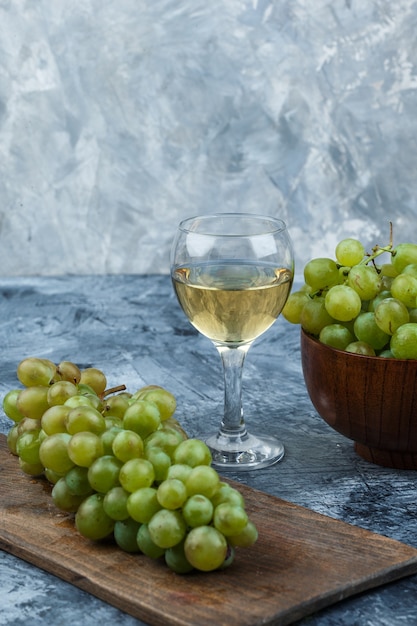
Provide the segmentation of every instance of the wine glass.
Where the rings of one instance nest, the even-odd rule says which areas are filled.
[[[292,244],[284,222],[276,218],[245,213],[220,213],[189,218],[180,223],[171,249],[171,275],[174,289],[180,305],[191,323],[200,333],[210,339],[220,354],[224,373],[224,415],[218,432],[209,437],[206,442],[212,453],[212,464],[217,468],[231,470],[249,470],[270,465],[280,460],[284,454],[284,445],[272,436],[250,434],[246,429],[242,406],[242,373],[245,357],[254,340],[271,327],[280,314],[290,292],[294,271]]]

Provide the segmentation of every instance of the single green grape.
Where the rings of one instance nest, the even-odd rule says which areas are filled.
[[[17,400],[22,389],[14,389],[7,392],[3,400],[3,410],[7,417],[8,417],[16,423],[21,421],[24,417],[23,413],[17,408]]]
[[[168,478],[168,473],[171,466],[171,457],[165,452],[159,448],[155,447],[148,446],[146,449],[145,454],[146,459],[150,461],[154,467],[155,477],[155,481],[160,482]]]
[[[152,385],[147,385],[142,387],[132,394],[131,399],[132,397],[132,401],[143,399],[147,392],[153,390],[158,389],[162,389],[162,387],[158,385],[150,384]]]
[[[153,559],[157,559],[161,557],[165,554],[165,548],[162,548],[155,543],[151,538],[147,524],[141,524],[137,533],[137,543],[140,550],[143,554]]]
[[[71,436],[67,435],[71,438],[68,442],[68,455],[73,462],[75,464],[82,467],[90,467],[96,459],[102,456],[103,452],[103,445],[99,436],[91,432],[78,432]]]
[[[122,520],[117,520],[115,523],[113,532],[115,541],[119,548],[128,553],[139,553],[140,551],[137,540],[137,535],[141,524],[129,518]]]
[[[174,454],[180,443],[184,441],[183,435],[176,429],[163,425],[163,426],[145,438],[145,451],[151,447],[161,449],[173,459]]]
[[[185,574],[190,572],[194,570],[194,568],[188,561],[185,554],[184,540],[177,545],[167,549],[165,552],[165,561],[167,566],[173,571],[178,574]]]
[[[250,520],[248,520],[248,523],[240,533],[236,535],[228,536],[228,542],[232,545],[236,547],[249,547],[257,542],[258,536],[258,531],[254,523]]]
[[[107,515],[116,521],[121,521],[126,520],[130,517],[127,506],[128,499],[130,494],[124,490],[121,486],[114,486],[104,495],[103,508]],[[136,533],[135,535],[135,543],[136,541]]]
[[[61,361],[56,368],[59,375],[62,380],[68,381],[76,385],[80,382],[81,374],[80,370],[77,365],[71,362],[67,361]]]
[[[65,473],[61,474],[53,471],[48,468],[45,468],[43,474],[47,481],[52,485],[56,484],[60,478],[64,478],[66,475]]]
[[[323,328],[328,325],[334,323],[334,319],[328,312],[325,306],[325,301],[324,297],[317,297],[313,298],[309,298],[305,304],[301,313],[300,319],[300,323],[302,327],[306,332],[316,336],[318,336]]]
[[[339,271],[336,262],[329,258],[316,258],[307,263],[304,268],[304,280],[315,292],[329,287],[338,283],[339,281]]]
[[[59,474],[64,474],[70,470],[73,467],[74,463],[69,454],[69,446],[71,442],[71,436],[67,433],[55,433],[48,436],[42,442],[39,449],[39,458],[44,467],[49,469]]]
[[[375,313],[371,311],[367,311],[360,314],[356,319],[354,323],[354,332],[357,339],[371,346],[375,350],[380,350],[389,343],[390,335],[383,331],[378,325],[376,321]]]
[[[18,433],[20,435],[26,432],[35,430],[40,432],[41,428],[41,420],[39,419],[25,417],[16,424]]]
[[[176,545],[184,539],[187,530],[185,522],[180,511],[170,510],[163,508],[155,513],[147,525],[150,537],[155,544],[161,548],[167,549]]]
[[[368,302],[368,304],[367,311],[372,312],[374,312],[377,305],[383,300],[387,298],[392,297],[391,291],[384,289],[382,289],[377,295],[377,296]]]
[[[134,431],[144,439],[149,435],[157,430],[161,423],[161,415],[158,406],[153,402],[145,400],[135,400],[127,409],[123,418],[123,424],[124,428]]]
[[[69,398],[78,394],[78,390],[76,385],[71,382],[62,380],[56,382],[48,388],[47,398],[49,406],[59,405],[63,405]]]
[[[173,463],[168,469],[166,478],[176,478],[180,480],[185,483],[188,477],[192,470],[191,466],[187,464],[183,463]]]
[[[127,502],[127,510],[131,518],[143,524],[148,524],[154,514],[162,508],[162,507],[158,500],[157,493],[157,488],[149,486],[141,488],[129,494]]]
[[[41,443],[40,435],[40,431],[33,430],[24,433],[17,438],[16,445],[16,450],[17,454],[25,463],[43,465],[40,460],[39,451]]]
[[[80,378],[80,382],[77,385],[79,395],[88,396],[92,396],[99,400],[100,400],[99,394],[97,394],[96,390],[91,386],[85,382],[82,382]]]
[[[164,421],[168,419],[175,413],[176,407],[176,398],[171,392],[161,387],[154,387],[143,391],[139,397],[140,400],[142,400],[154,403],[158,408],[161,421]]]
[[[17,376],[19,380],[25,387],[40,386],[48,387],[53,380],[56,373],[56,366],[51,362],[33,357],[28,357],[20,362],[17,367]]]
[[[383,300],[378,304],[375,310],[375,319],[376,323],[383,331],[389,335],[393,335],[396,330],[402,325],[409,322],[409,313],[405,304],[397,299],[391,297]]]
[[[212,571],[220,568],[226,559],[228,548],[227,540],[222,533],[212,526],[199,526],[190,530],[185,538],[184,547],[184,551],[187,561],[197,569],[201,571]]]
[[[69,489],[64,477],[61,477],[53,486],[51,494],[53,502],[58,509],[68,512],[76,512],[86,497],[73,494]]]
[[[401,243],[395,247],[392,255],[391,262],[395,269],[399,274],[404,270],[406,266],[412,264],[417,263],[417,244],[411,243]]]
[[[105,513],[103,506],[104,494],[92,494],[83,500],[77,510],[75,517],[75,525],[79,533],[86,538],[93,540],[100,540],[105,538],[112,534],[115,526],[115,521]]]
[[[144,446],[142,438],[139,434],[134,431],[126,429],[122,429],[115,436],[112,443],[112,451],[115,456],[122,461],[125,462],[133,458],[142,458],[144,451]]]
[[[166,419],[163,423],[160,429],[157,429],[167,432],[174,432],[177,437],[179,442],[188,438],[188,434],[177,419],[172,416]]]
[[[354,341],[347,345],[345,349],[346,352],[368,356],[374,356],[376,355],[375,351],[373,347],[367,343],[363,341]]]
[[[80,406],[73,409],[69,412],[65,421],[67,431],[72,435],[79,432],[91,432],[98,435],[102,434],[106,429],[106,424],[103,415],[97,410],[91,406]]]
[[[354,289],[347,285],[337,285],[330,288],[325,297],[325,307],[330,316],[335,320],[345,322],[352,320],[358,316],[361,310],[362,304],[361,298]]]
[[[198,466],[194,466],[186,480],[185,484],[188,496],[191,496],[197,494],[205,495],[209,499],[213,497],[216,492],[220,482],[219,475],[215,469],[208,465],[200,465]]]
[[[101,441],[103,450],[103,454],[114,454],[113,449],[113,442],[118,433],[122,432],[123,430],[122,426],[108,425],[106,417],[106,429],[100,436]]]
[[[216,506],[224,502],[235,505],[240,506],[243,508],[245,507],[245,502],[243,496],[237,488],[231,487],[228,483],[220,482],[216,491],[214,495],[212,496],[211,501],[214,506]]]
[[[391,293],[393,297],[404,303],[406,307],[413,308],[416,306],[417,294],[417,278],[410,274],[402,273],[395,277],[391,285]]]
[[[19,412],[25,416],[34,419],[41,419],[45,411],[50,407],[47,399],[48,387],[44,386],[37,386],[33,386],[27,387],[20,392],[16,401],[16,406]]]
[[[122,393],[106,398],[103,409],[103,414],[106,418],[109,415],[116,417],[122,420],[127,409],[130,405],[129,398],[130,400],[130,395],[125,393]]]
[[[133,458],[124,463],[120,470],[119,477],[120,483],[127,492],[131,493],[143,487],[150,487],[154,483],[155,475],[153,466],[147,459],[141,458]]]
[[[205,525],[209,525],[211,522],[213,517],[214,507],[210,499],[203,495],[199,494],[196,494],[189,497],[183,506],[182,511],[184,519],[188,527],[195,527]]]
[[[119,417],[107,414],[107,413],[102,412],[103,415],[105,420],[106,430],[108,430],[116,426],[119,430],[123,430],[123,421]]]
[[[80,496],[84,496],[90,495],[93,491],[88,479],[88,468],[78,466],[74,465],[65,475],[64,478],[67,485],[69,491],[74,495]]]
[[[105,392],[107,384],[107,380],[105,374],[98,368],[91,367],[81,370],[80,384],[85,384],[91,387],[95,392],[99,396]]]
[[[379,267],[380,275],[383,278],[391,278],[391,279],[395,278],[398,274],[398,272],[392,264],[393,263],[384,263]]]
[[[360,263],[363,259],[365,255],[365,249],[362,243],[357,238],[345,238],[338,243],[335,250],[335,255],[339,264],[343,266],[352,267]]]
[[[362,300],[370,300],[376,297],[381,289],[382,283],[378,273],[373,266],[361,265],[352,266],[348,276],[348,285],[357,292],[361,299]]]
[[[42,428],[47,435],[50,435],[59,432],[67,432],[66,425],[66,419],[71,409],[68,407],[61,405],[56,405],[47,409],[42,416],[41,420],[41,424]]]
[[[415,278],[417,278],[417,261],[416,263],[412,263],[404,267],[401,273],[406,275],[410,275],[414,277]]]
[[[297,291],[291,293],[288,298],[281,313],[284,318],[289,322],[293,324],[301,324],[301,314],[305,304],[307,303],[310,298],[306,292],[302,291]]]
[[[397,328],[391,339],[390,345],[390,349],[395,358],[400,359],[417,359],[417,323],[405,323]]]
[[[116,486],[119,486],[119,474],[123,463],[113,455],[104,455],[93,461],[88,470],[88,480],[92,488],[97,492],[105,494],[111,489]]]
[[[212,460],[210,449],[208,447],[202,440],[191,438],[182,441],[175,449],[173,456],[174,463],[187,464],[193,467],[204,465],[210,465]]]
[[[319,341],[324,344],[337,349],[341,350],[345,350],[347,345],[353,341],[354,337],[352,333],[346,327],[341,324],[334,323],[326,326],[321,330],[319,337]]]
[[[161,507],[172,510],[179,509],[184,504],[187,499],[187,489],[185,484],[180,479],[170,478],[172,479],[167,479],[160,483],[157,490],[157,498]]]
[[[237,535],[242,532],[248,522],[248,516],[244,508],[226,503],[222,503],[215,507],[213,517],[214,527],[220,532],[227,537],[228,536]]]

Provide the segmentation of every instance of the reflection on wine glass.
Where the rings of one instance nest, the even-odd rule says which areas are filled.
[[[224,414],[219,431],[205,440],[212,453],[213,466],[222,469],[245,470],[268,466],[280,460],[284,454],[283,444],[271,436],[256,436],[247,431],[243,415],[241,394],[244,359],[252,343],[274,323],[284,306],[292,285],[294,269],[292,245],[284,221],[271,217],[239,213],[222,213],[189,218],[180,223],[171,250],[171,273],[174,289],[181,307],[194,327],[214,343],[222,359],[225,385]]]

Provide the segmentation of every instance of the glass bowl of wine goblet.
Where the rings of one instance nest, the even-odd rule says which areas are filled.
[[[246,213],[220,213],[189,218],[180,223],[171,249],[171,274],[174,290],[180,305],[192,325],[203,335],[210,339],[219,352],[223,366],[224,378],[224,413],[218,432],[208,437],[206,442],[211,451],[213,467],[226,470],[248,470],[268,466],[280,460],[284,454],[284,446],[280,441],[270,435],[257,435],[247,432],[242,408],[242,371],[246,354],[254,341],[272,326],[280,314],[290,292],[294,273],[294,265],[292,243],[285,223],[277,218]]]

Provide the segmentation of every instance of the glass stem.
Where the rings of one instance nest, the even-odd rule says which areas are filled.
[[[216,346],[222,360],[224,376],[224,414],[219,434],[230,439],[236,438],[240,440],[247,434],[243,415],[242,400],[242,377],[244,361],[250,345],[243,345],[241,346],[232,348],[223,346]]]

